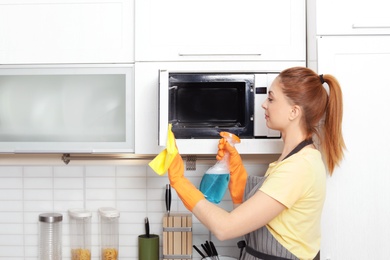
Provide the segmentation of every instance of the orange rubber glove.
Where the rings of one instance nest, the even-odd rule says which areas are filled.
[[[182,158],[179,153],[178,153],[173,160],[168,169],[168,174],[171,186],[175,189],[178,195],[187,209],[191,211],[200,200],[205,199],[204,195],[186,178],[184,176],[184,164]]]
[[[229,159],[229,163],[230,179],[228,187],[232,200],[234,204],[241,204],[243,201],[244,194],[247,178],[247,173],[242,161],[241,157],[235,147],[231,146],[225,138],[221,138],[218,145],[218,152],[216,156],[217,160],[221,160],[224,156],[227,151],[230,154]]]

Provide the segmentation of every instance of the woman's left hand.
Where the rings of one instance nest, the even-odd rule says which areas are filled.
[[[168,169],[168,175],[170,182],[171,186],[175,189],[178,195],[188,210],[192,211],[195,206],[200,200],[205,199],[204,195],[184,176],[184,164],[181,156],[178,152]]]

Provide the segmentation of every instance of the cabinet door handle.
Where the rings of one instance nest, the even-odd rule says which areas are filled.
[[[352,29],[388,29],[390,28],[390,24],[352,24]]]
[[[178,53],[179,56],[260,56],[263,54],[257,53]]]

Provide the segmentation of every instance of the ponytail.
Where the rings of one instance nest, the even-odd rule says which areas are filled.
[[[322,76],[324,82],[328,83],[329,89],[329,94],[328,103],[326,107],[325,117],[322,131],[323,135],[321,139],[322,149],[325,156],[326,164],[328,169],[331,176],[335,167],[339,164],[343,157],[343,151],[346,147],[344,141],[342,133],[342,121],[343,113],[342,92],[339,84],[336,78],[331,75],[327,74]]]
[[[339,84],[336,78],[329,74],[323,75],[319,75],[310,69],[305,67],[293,67],[280,72],[279,77],[282,87],[283,92],[293,103],[302,107],[303,111],[305,128],[306,128],[307,139],[317,136],[319,140],[322,152],[330,175],[332,175],[335,167],[339,164],[343,157],[343,152],[345,145],[342,134],[342,123],[343,111],[342,92]],[[329,87],[329,95],[323,84],[327,83]]]

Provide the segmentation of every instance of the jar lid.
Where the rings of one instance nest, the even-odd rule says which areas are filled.
[[[88,218],[92,217],[92,213],[90,211],[83,209],[76,208],[74,209],[69,209],[68,212],[70,216],[70,217],[77,218]]]
[[[108,218],[115,218],[119,217],[120,214],[119,211],[114,208],[106,207],[101,207],[103,208],[99,208],[99,210],[98,210],[101,216]]]
[[[63,217],[62,214],[58,213],[43,213],[39,215],[39,221],[42,222],[51,223],[58,222],[62,221]]]

